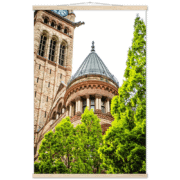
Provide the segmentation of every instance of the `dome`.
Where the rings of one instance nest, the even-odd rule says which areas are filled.
[[[109,78],[116,84],[119,86],[119,83],[116,77],[110,73],[110,72],[106,66],[97,54],[94,49],[94,40],[92,43],[92,49],[88,56],[86,58],[81,65],[75,74],[72,76],[67,85],[68,85],[74,80],[79,77],[86,75],[95,75],[93,74],[101,75],[105,76]]]

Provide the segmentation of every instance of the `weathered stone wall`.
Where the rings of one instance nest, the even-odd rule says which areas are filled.
[[[48,114],[52,105],[52,102],[61,82],[67,83],[71,75],[72,69],[73,42],[74,28],[71,24],[55,16],[48,12],[44,11],[38,11],[35,16],[34,33],[34,89],[35,93],[34,102],[34,119],[35,131],[39,130],[39,126],[42,127],[46,120]],[[48,60],[49,54],[50,42],[53,36],[57,39],[55,54],[55,62]],[[38,53],[41,36],[44,31],[47,35],[47,37],[44,57],[39,56]],[[59,65],[59,56],[60,46],[62,42],[66,42],[66,53],[64,66]],[[55,21],[56,25],[61,24],[63,28],[61,31],[57,31],[57,27],[51,27],[50,25],[51,21]],[[44,24],[44,17],[49,17],[49,24]],[[67,26],[69,30],[68,34],[63,33],[63,29]],[[72,13],[69,17],[69,19],[73,19],[76,16]],[[37,81],[38,78],[38,83]]]

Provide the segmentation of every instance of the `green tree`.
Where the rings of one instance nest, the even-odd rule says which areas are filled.
[[[102,166],[106,171],[106,173],[146,173],[146,39],[146,27],[144,23],[140,18],[141,17],[136,17],[134,25],[134,37],[132,42],[132,46],[128,52],[128,58],[126,62],[127,67],[126,67],[124,76],[125,78],[122,85],[118,91],[119,95],[114,97],[111,104],[111,113],[114,117],[114,121],[111,126],[107,131],[103,138],[103,143],[99,150],[100,155],[103,161]]]
[[[100,157],[98,153],[98,150],[102,141],[102,132],[101,128],[100,121],[97,116],[98,115],[94,115],[93,110],[88,111],[88,108],[86,108],[84,114],[82,114],[81,119],[82,117],[81,121],[82,123],[76,126],[76,136],[78,140],[77,142],[76,140],[76,145],[74,151],[75,161],[72,165],[72,172],[75,173],[92,173],[97,172],[95,173],[100,173],[100,165],[101,161]]]
[[[54,134],[52,130],[48,132],[44,135],[44,139],[42,140],[38,153],[39,153],[39,157],[38,158],[39,162],[34,163],[34,168],[36,173],[69,173],[70,171],[70,164],[73,158],[72,155],[73,143],[75,138],[74,133],[74,128],[70,121],[70,117],[65,117],[55,128],[55,132]]]
[[[44,139],[42,141],[38,152],[39,154],[38,160],[40,161],[39,164],[37,162],[35,165],[36,168],[35,169],[38,173],[38,169],[40,173],[52,173],[54,166],[54,160],[53,155],[54,157],[54,151],[53,146],[55,142],[54,139],[54,134],[51,129],[51,131],[47,132],[44,136]]]
[[[55,128],[55,134],[54,132],[55,142],[53,147],[55,152],[55,159],[61,161],[63,161],[65,165],[66,165],[70,172],[70,165],[73,159],[73,150],[75,139],[76,139],[75,134],[75,130],[72,123],[71,124],[70,119],[71,118],[67,117],[63,119],[62,120]]]

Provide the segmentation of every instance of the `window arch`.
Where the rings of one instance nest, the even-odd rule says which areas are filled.
[[[40,45],[39,46],[39,50],[38,54],[43,57],[45,53],[45,47],[47,39],[47,36],[44,32],[41,36]]]
[[[65,52],[66,48],[65,43],[64,43],[60,45],[60,49],[59,60],[59,65],[64,66],[65,56]]]
[[[53,112],[52,119],[56,119],[56,112]]]
[[[93,113],[95,110],[95,99],[96,98],[92,97],[90,99],[90,109],[93,109]]]
[[[58,106],[57,112],[60,114],[62,113],[62,104],[61,102]]]
[[[83,114],[87,105],[86,99],[83,99],[82,103],[83,101],[82,105],[84,106],[82,107],[83,109],[82,108],[83,112]]]
[[[57,27],[58,30],[60,31],[62,28],[63,27],[59,24]]]
[[[51,27],[55,27],[56,24],[55,21],[52,21],[51,23]]]
[[[109,100],[109,112],[111,112],[111,100]]]
[[[53,37],[50,43],[49,57],[49,60],[54,61],[55,57],[55,51],[56,43],[56,39],[54,38]]]
[[[102,99],[101,102],[101,107],[102,113],[105,113],[105,100]]]
[[[44,19],[44,23],[47,24],[48,24],[49,20],[48,17],[45,17]]]
[[[64,29],[64,33],[67,34],[68,34],[69,31],[67,27]]]

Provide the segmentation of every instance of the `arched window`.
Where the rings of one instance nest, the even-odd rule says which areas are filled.
[[[111,111],[111,100],[109,100],[109,111]]]
[[[47,24],[48,24],[48,18],[44,18],[44,23]]]
[[[102,113],[105,113],[105,101],[103,100],[101,100],[101,107]]]
[[[50,43],[49,57],[49,60],[54,61],[55,57],[55,53],[56,41],[55,39],[52,39]]]
[[[64,66],[65,54],[65,44],[61,44],[60,48],[59,61],[59,65]]]
[[[87,105],[86,103],[86,99],[83,99],[83,104],[82,109],[83,107],[82,111],[83,109],[83,114]]]
[[[55,26],[55,22],[53,21],[52,20],[51,26],[54,27]]]
[[[62,29],[61,25],[58,25],[57,28],[59,31]]]
[[[68,28],[65,28],[64,31],[65,34],[68,34]]]
[[[43,57],[45,52],[45,47],[47,38],[45,34],[42,34],[41,37],[39,48],[39,55]]]
[[[94,113],[95,109],[95,100],[96,99],[92,98],[90,100],[90,104],[91,110],[92,108]]]
[[[54,112],[52,118],[52,119],[56,119],[56,112]]]
[[[58,113],[61,114],[62,112],[62,103],[60,103],[58,107]]]

